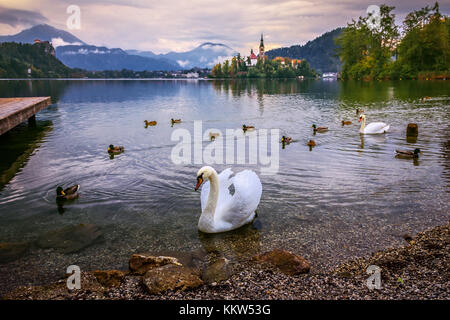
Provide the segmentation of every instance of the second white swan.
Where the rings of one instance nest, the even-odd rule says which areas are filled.
[[[223,171],[218,175],[214,168],[208,166],[204,166],[197,172],[197,181],[196,190],[206,181],[202,188],[201,195],[201,204],[202,212],[198,224],[198,229],[203,232],[208,233],[218,233],[236,229],[252,221],[255,217],[255,211],[259,204],[262,192],[262,185],[260,180],[256,173],[250,170],[245,170],[238,173],[232,177],[233,173],[230,168]],[[234,186],[234,194],[230,193],[229,187]]]

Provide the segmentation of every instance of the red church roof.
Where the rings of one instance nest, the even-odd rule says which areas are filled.
[[[257,59],[257,56],[252,52],[251,51],[250,58],[251,59]]]

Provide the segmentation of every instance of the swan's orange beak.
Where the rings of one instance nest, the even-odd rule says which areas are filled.
[[[203,179],[201,177],[197,177],[197,183],[194,190],[197,191],[203,182]]]
[[[359,122],[361,122],[362,118],[361,116],[358,121]]]

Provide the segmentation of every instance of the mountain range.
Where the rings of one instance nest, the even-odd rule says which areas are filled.
[[[91,45],[86,43],[69,32],[55,28],[46,24],[41,24],[22,31],[14,35],[0,36],[0,42],[34,43],[35,38],[44,41],[50,41],[56,49],[56,57],[68,67],[94,71],[129,69],[133,71],[167,71],[197,68],[211,68],[217,63],[236,55],[237,51],[223,44],[210,42],[204,43],[190,51],[184,52],[171,52],[164,54],[156,54],[150,51],[128,50]],[[306,59],[312,67],[319,72],[337,72],[340,68],[340,61],[336,54],[337,47],[334,40],[342,32],[343,28],[338,28],[320,36],[304,45],[294,45],[290,47],[279,48],[267,51],[266,55],[272,58],[278,56],[299,59]]]
[[[51,42],[56,49],[56,57],[69,67],[94,71],[111,70],[119,70],[126,69],[136,71],[175,70],[197,68],[210,68],[219,61],[237,54],[237,52],[224,44],[207,42],[192,50],[185,52],[170,52],[166,54],[155,54],[151,51],[123,50],[119,48],[109,48],[101,46],[90,45],[66,31],[57,29],[47,24],[41,24],[22,31],[16,35],[0,36],[0,42],[33,43],[35,39]]]

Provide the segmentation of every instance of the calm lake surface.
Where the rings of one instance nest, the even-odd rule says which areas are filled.
[[[448,221],[450,197],[450,82],[410,81],[362,83],[327,81],[223,81],[181,80],[115,81],[53,80],[15,81],[0,81],[0,97],[23,96],[51,96],[54,104],[37,114],[37,128],[29,128],[25,123],[0,137],[0,242],[26,242],[30,248],[18,259],[0,264],[0,294],[20,284],[36,284],[61,278],[68,265],[77,264],[82,270],[126,268],[129,256],[135,252],[190,251],[200,248],[226,256],[236,261],[273,248],[283,248],[304,256],[310,260],[315,271],[319,272],[350,258],[369,254],[375,250],[403,244],[402,234],[415,233]],[[262,175],[258,165],[231,165],[236,172],[249,167],[261,177],[263,191],[257,218],[252,225],[227,234],[207,236],[196,231],[200,212],[200,193],[193,190],[199,165],[175,165],[170,158],[173,147],[179,142],[170,140],[174,129],[184,128],[193,134],[194,120],[203,120],[203,131],[210,128],[221,130],[240,128],[244,123],[260,129],[280,129],[280,134],[290,136],[297,140],[284,148],[279,143],[279,173],[274,175]],[[36,240],[47,232],[82,223],[100,226],[102,239],[76,253],[65,254],[55,249],[38,247]],[[360,136],[356,108],[364,109],[368,123],[382,121],[390,124],[390,133],[377,136]],[[58,185],[68,186],[76,183],[81,185],[80,198],[71,203],[58,207],[55,201],[55,190]],[[395,159],[395,148],[412,150],[419,147],[423,153],[418,160]],[[411,122],[419,124],[419,136],[416,142],[406,141],[406,125]],[[124,145],[125,152],[111,159],[106,151],[109,144]],[[328,126],[330,131],[313,135],[311,127],[313,123],[319,126]],[[157,126],[144,128],[144,119],[158,121]],[[305,144],[313,138],[318,145],[311,150]],[[182,123],[171,126],[170,118],[182,118]],[[219,173],[230,165],[213,165]],[[350,120],[354,124],[342,127],[341,120]],[[426,95],[432,99],[420,101]]]

